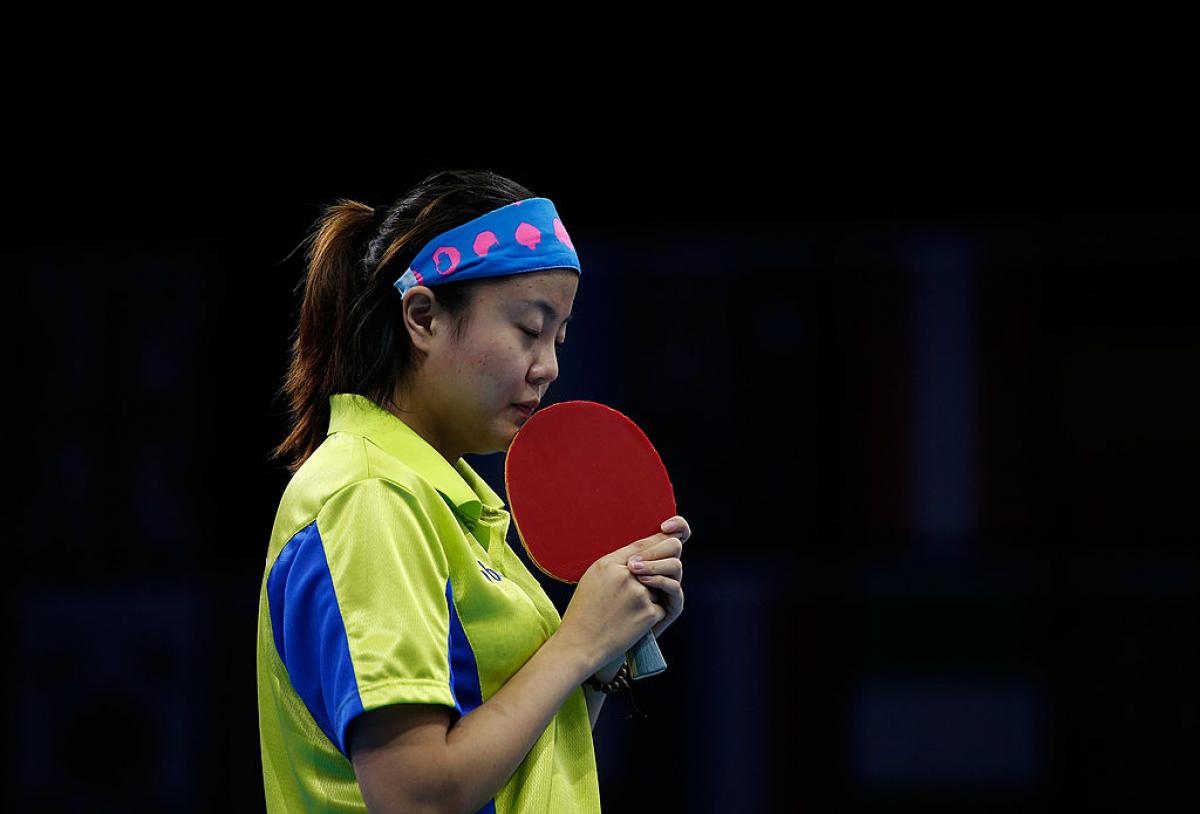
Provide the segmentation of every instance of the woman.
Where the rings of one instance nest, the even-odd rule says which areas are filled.
[[[260,739],[268,811],[599,812],[599,793],[591,733],[610,681],[623,679],[624,652],[649,629],[659,636],[683,608],[681,549],[691,532],[682,516],[664,519],[663,532],[634,542],[597,561],[582,577],[562,618],[506,540],[510,517],[500,498],[461,456],[504,451],[529,413],[558,375],[556,349],[563,344],[581,271],[573,245],[551,202],[494,173],[466,171],[433,174],[384,212],[345,200],[326,209],[311,237],[305,291],[285,388],[295,427],[274,455],[290,457],[291,476],[275,518],[260,595],[258,653]]]

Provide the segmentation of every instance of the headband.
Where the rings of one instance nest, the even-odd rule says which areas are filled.
[[[545,197],[531,197],[499,207],[436,236],[420,250],[406,271],[394,284],[402,296],[415,285],[433,286],[443,282],[514,274],[557,268],[571,268],[582,274],[577,254],[552,202]]]

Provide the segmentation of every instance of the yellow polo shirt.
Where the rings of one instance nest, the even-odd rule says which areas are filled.
[[[260,741],[268,812],[366,812],[345,741],[348,723],[364,711],[399,703],[438,703],[451,708],[453,723],[492,696],[540,647],[562,622],[554,604],[506,541],[510,518],[502,500],[461,457],[453,466],[402,420],[362,395],[343,393],[332,396],[328,436],[287,483],[274,521],[260,593],[257,658]],[[580,685],[568,697],[508,781],[480,811],[501,814],[600,811],[597,769],[584,691]]]

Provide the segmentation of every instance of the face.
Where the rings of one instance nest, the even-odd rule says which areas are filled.
[[[580,274],[568,268],[504,276],[499,283],[479,289],[462,339],[453,338],[449,315],[427,300],[430,289],[418,286],[408,296],[415,298],[411,308],[406,298],[406,318],[413,343],[427,355],[414,378],[404,419],[453,463],[464,453],[486,454],[505,450],[528,417],[514,403],[544,399],[550,385],[558,377],[557,348],[564,343]]]

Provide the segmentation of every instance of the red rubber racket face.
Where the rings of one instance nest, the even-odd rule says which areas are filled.
[[[633,421],[610,407],[589,400],[557,403],[534,413],[517,432],[507,451],[504,476],[509,509],[522,544],[537,567],[552,578],[575,584],[595,560],[638,540],[662,532],[660,523],[677,513],[673,489],[661,459],[647,437]]]

